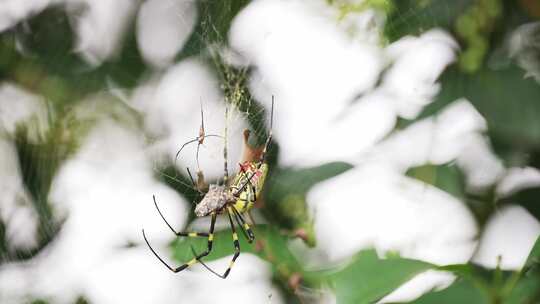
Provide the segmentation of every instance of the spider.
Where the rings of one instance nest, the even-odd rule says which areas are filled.
[[[177,232],[166,220],[158,206],[155,196],[153,196],[154,204],[159,214],[171,231],[179,237],[202,237],[207,239],[207,249],[198,255],[191,246],[194,257],[189,261],[177,267],[173,267],[164,261],[151,246],[143,230],[142,231],[144,239],[150,250],[170,271],[177,273],[199,262],[212,273],[224,279],[228,276],[235,262],[240,254],[240,246],[234,220],[250,244],[255,240],[255,236],[250,226],[244,218],[254,205],[263,187],[268,168],[266,161],[266,155],[268,147],[272,139],[272,131],[274,100],[272,95],[270,127],[269,134],[263,146],[258,148],[251,147],[248,143],[250,131],[246,129],[243,133],[245,151],[238,171],[230,183],[227,165],[227,146],[226,142],[227,130],[225,126],[224,161],[224,172],[223,183],[207,184],[199,167],[197,174],[197,184],[193,179],[189,170],[187,170],[193,184],[198,192],[205,195],[196,206],[194,212],[197,217],[211,216],[209,232]],[[213,243],[215,222],[219,214],[226,214],[230,224],[234,249],[234,254],[228,267],[223,274],[219,274],[206,265],[201,259],[210,254]],[[204,139],[209,136],[221,136],[215,135],[205,135],[203,121],[198,137],[184,144],[175,156],[178,156],[183,147],[191,143],[197,142],[197,166],[199,146],[203,144]],[[224,115],[228,116],[228,107]],[[201,120],[203,118],[201,108]]]

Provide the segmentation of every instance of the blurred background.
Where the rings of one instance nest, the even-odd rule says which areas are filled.
[[[540,241],[540,177],[540,3],[534,0],[255,0],[112,0],[0,0],[0,303],[504,303],[540,303]],[[154,194],[165,217],[176,230],[208,231],[209,218],[196,218],[193,208],[200,199],[185,169],[197,170],[196,144],[186,146],[175,160],[179,147],[198,136],[203,108],[205,134],[227,135],[228,162],[231,173],[237,172],[242,150],[242,130],[252,129],[252,146],[264,143],[270,131],[271,96],[275,96],[268,179],[254,211],[256,243],[249,245],[241,234],[241,254],[226,281],[215,276],[199,264],[176,275],[165,268],[146,246],[140,229],[166,261],[178,266],[192,258],[191,245],[200,253],[206,247],[204,240],[176,238],[160,217],[152,200]],[[209,136],[201,147],[199,165],[209,182],[219,182],[223,177],[223,139]],[[214,251],[204,261],[220,273],[227,269],[233,250],[227,218],[219,217]]]

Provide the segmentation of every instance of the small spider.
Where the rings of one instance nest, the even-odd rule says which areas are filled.
[[[199,168],[197,174],[197,184],[193,179],[188,168],[188,173],[194,186],[204,197],[196,206],[194,212],[197,217],[211,216],[211,220],[209,232],[178,232],[168,223],[158,207],[155,196],[153,198],[156,209],[171,231],[178,236],[189,237],[202,237],[207,238],[207,249],[198,255],[192,246],[194,258],[178,267],[172,267],[163,260],[151,246],[147,239],[143,229],[142,233],[145,241],[152,252],[168,269],[175,273],[179,272],[199,262],[210,271],[223,279],[227,277],[240,253],[240,246],[233,219],[246,237],[249,243],[254,242],[255,236],[250,226],[244,219],[245,214],[250,215],[249,212],[254,205],[263,187],[268,168],[265,157],[272,138],[272,130],[274,99],[272,95],[272,101],[270,125],[270,131],[263,147],[255,148],[249,146],[248,141],[251,132],[246,129],[243,133],[245,150],[242,161],[239,165],[239,170],[230,183],[227,166],[227,146],[226,142],[227,130],[225,126],[224,163],[224,176],[222,184],[214,184],[208,185],[204,180],[204,176]],[[214,237],[214,228],[217,214],[227,214],[232,232],[232,237],[234,248],[234,254],[228,267],[223,274],[219,274],[207,266],[201,259],[211,253]],[[198,137],[184,144],[176,156],[178,156],[182,148],[187,144],[197,142],[197,159],[199,146],[203,144],[204,139],[211,135],[205,135],[203,122]],[[226,117],[228,114],[228,109],[226,109]],[[201,109],[201,120],[203,118]]]

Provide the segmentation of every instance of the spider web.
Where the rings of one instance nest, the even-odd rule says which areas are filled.
[[[212,24],[196,34],[206,46],[200,55],[209,61],[220,82],[227,104],[240,111],[229,111],[228,122],[239,120],[245,120],[249,122],[250,128],[256,136],[258,145],[264,141],[264,137],[267,131],[265,127],[268,123],[267,119],[269,115],[250,95],[247,84],[250,76],[249,69],[227,64],[221,56],[227,45],[226,40]],[[454,12],[449,11],[448,4],[443,1],[439,1],[425,10],[417,10],[422,6],[408,6],[407,11],[400,11],[397,18],[389,21],[384,28],[389,37],[398,38],[404,33],[413,34],[420,33],[425,29],[429,29],[431,25],[437,25],[441,23],[432,13],[440,11],[446,12],[445,17],[449,19]],[[155,170],[164,177],[167,183],[176,188],[192,202],[196,200],[196,190],[186,173],[155,166]],[[307,173],[302,175],[302,179],[296,180],[294,185],[303,189],[307,189],[321,180],[320,175]],[[222,166],[222,155],[214,154],[212,166]],[[287,182],[275,178],[274,182],[287,189]],[[229,160],[229,170],[234,172],[234,168]],[[417,30],[407,33],[404,28]],[[222,129],[228,128],[231,134],[230,123]],[[200,153],[206,153],[203,146]],[[279,109],[279,100],[275,105]],[[198,131],[194,129],[194,138]],[[183,143],[179,142],[177,146],[181,147]],[[222,144],[214,142],[213,144]]]
[[[12,261],[29,259],[39,252],[52,240],[61,226],[52,217],[53,212],[47,198],[51,182],[59,167],[71,153],[62,140],[65,131],[70,130],[71,124],[59,124],[50,137],[40,140],[38,144],[29,143],[22,133],[15,134],[13,138],[3,135],[15,143],[21,177],[30,198],[26,201],[37,214],[37,245],[31,248],[13,251],[7,249],[12,240],[7,239],[6,230],[12,223],[8,221],[0,223],[0,264]],[[240,134],[242,130],[236,130],[233,126],[236,121],[246,121],[252,132],[252,144],[261,145],[267,137],[270,116],[268,110],[263,108],[259,102],[252,97],[248,89],[248,83],[250,76],[250,68],[235,66],[220,56],[219,52],[226,50],[227,42],[218,24],[209,19],[207,25],[204,29],[195,28],[193,35],[198,35],[197,42],[206,46],[199,48],[188,46],[186,51],[177,57],[178,62],[190,56],[197,56],[203,59],[212,69],[216,78],[222,86],[223,93],[231,110],[222,130],[228,129],[229,137],[233,134]],[[45,23],[51,25],[40,27],[32,26],[40,22],[28,20],[29,27],[22,23],[15,34],[6,32],[0,33],[2,39],[9,40],[12,34],[18,37],[24,50],[27,42],[45,52],[38,52],[33,56],[46,59],[46,66],[53,75],[68,76],[67,68],[79,65],[80,61],[72,51],[71,33],[62,32],[63,28],[70,28],[69,22]],[[58,88],[53,86],[53,92],[61,92],[62,87],[73,87],[82,92],[95,92],[106,91],[110,89],[106,84],[97,80],[99,73],[110,74],[120,87],[132,88],[136,87],[145,66],[136,50],[135,36],[129,35],[124,42],[125,46],[120,57],[121,63],[116,65],[105,64],[90,76],[82,80],[78,78],[72,82],[68,77],[60,78],[60,84],[64,81],[66,85]],[[385,27],[385,31],[392,41],[406,34],[418,34],[436,25],[452,27],[449,23],[456,15],[455,9],[445,1],[426,1],[431,4],[423,7],[402,4],[395,0],[398,18],[389,21]],[[153,165],[153,169],[160,180],[170,185],[191,202],[196,202],[198,198],[197,192],[185,171],[174,167],[170,158],[166,164],[156,161]],[[29,36],[47,34],[46,28],[60,32],[47,44],[38,44],[23,33],[29,29],[36,32]],[[318,174],[307,174],[301,179],[296,179],[294,185],[305,189],[321,180]],[[280,143],[276,140],[271,146],[269,161],[272,166],[271,170],[278,170],[277,161]],[[211,155],[212,162],[200,165],[223,167],[223,156],[220,152]],[[281,179],[274,179],[275,185],[283,187],[292,185],[283,174]],[[41,17],[36,15],[35,19],[58,20],[57,15],[46,12]],[[68,108],[72,106],[69,101],[72,97],[59,96],[64,105],[57,108]],[[237,166],[230,159],[229,164],[230,176],[236,172]],[[222,148],[223,142],[218,140],[209,141],[205,145],[216,145]],[[62,114],[62,110],[51,110],[49,114],[53,118]],[[198,134],[198,127],[190,131],[194,139]],[[276,100],[276,115],[279,115],[279,100]],[[29,74],[37,75],[39,71],[29,69]],[[201,153],[209,153],[207,148],[201,146]],[[185,143],[179,140],[178,149]],[[234,4],[224,4],[228,9]],[[465,5],[471,1],[459,1]],[[196,155],[184,155],[193,159]],[[434,16],[442,16],[440,20]],[[53,108],[58,106],[47,104]]]
[[[200,145],[199,156],[205,155],[212,159],[210,163],[200,163],[201,170],[204,174],[204,168],[209,166],[224,167],[224,158],[222,150],[226,144],[229,151],[227,158],[227,168],[231,179],[238,171],[237,163],[231,160],[235,159],[240,160],[239,155],[231,155],[231,138],[242,134],[244,124],[251,132],[249,144],[253,146],[261,146],[266,140],[270,118],[269,111],[264,109],[253,97],[249,91],[248,84],[250,76],[250,67],[233,64],[234,60],[231,56],[239,56],[228,48],[226,36],[218,28],[220,21],[216,21],[217,25],[208,17],[208,22],[201,22],[202,26],[195,30],[193,34],[198,41],[197,43],[203,46],[197,56],[208,65],[219,84],[222,95],[220,103],[224,104],[225,109],[221,115],[226,118],[221,131],[210,135],[222,136],[224,138],[205,138],[204,143]],[[196,168],[189,168],[179,163],[178,152],[174,159],[164,163],[156,162],[153,169],[160,177],[164,181],[174,188],[192,202],[196,201],[201,198],[194,184],[197,180]],[[178,142],[178,151],[186,144],[196,146],[200,130],[202,121],[202,117],[198,128],[192,130],[193,137],[183,142]],[[207,114],[203,104],[201,102],[201,116],[208,120]],[[207,183],[223,183],[222,178],[206,180]],[[196,152],[191,155],[181,155],[184,157],[196,159]],[[208,131],[204,129],[205,135],[209,135]]]

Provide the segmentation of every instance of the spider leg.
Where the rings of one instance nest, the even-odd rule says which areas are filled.
[[[240,221],[236,215],[235,214],[235,218],[236,222],[241,229],[242,233],[247,240],[251,243],[252,242],[250,238],[247,233],[242,226]]]
[[[195,180],[194,180],[190,170],[188,166],[187,168],[186,168],[191,182],[193,187],[193,188],[197,190],[198,193],[202,195],[203,192],[200,188],[199,190],[198,184],[195,183]]]
[[[217,216],[217,214],[215,211],[211,213],[212,218],[211,219],[211,223],[210,230],[208,234],[207,250],[202,253],[198,255],[196,255],[195,259],[198,260],[201,258],[206,256],[211,252],[213,243],[214,235],[214,229]]]
[[[254,172],[248,177],[246,172],[240,163],[240,172],[241,172],[244,179],[246,180],[240,188],[235,187],[233,188],[237,191],[232,194],[237,197],[243,192],[247,185],[250,185],[251,189],[253,192],[254,198],[253,202],[255,202],[256,201],[255,188],[253,184],[252,185],[251,180],[255,174],[255,172]],[[245,202],[246,206],[249,199],[249,194],[248,192]]]
[[[231,261],[227,269],[223,274],[223,278],[226,278],[229,274],[237,258],[239,257],[240,253],[240,246],[237,234],[234,225],[232,218],[232,214],[233,212],[231,207],[227,207],[228,214],[229,220],[231,226],[232,234],[234,249],[235,252]]]
[[[208,185],[205,181],[202,171],[198,171],[197,174],[197,181],[196,183],[194,179],[189,168],[190,167],[186,167],[191,182],[193,187],[200,195],[204,194],[206,189],[208,189]]]
[[[200,145],[201,147],[202,141],[199,141],[198,145],[197,143],[196,154],[196,158],[197,168],[198,172],[202,172],[200,168],[199,157]]]
[[[225,120],[224,139],[224,151],[223,149],[224,157],[224,184],[227,184],[228,182],[229,175],[228,170],[228,160],[227,162],[228,154],[227,145],[228,139],[227,141],[228,125],[227,127],[228,121],[228,106],[226,106],[225,111]]]
[[[241,229],[249,243],[253,242],[255,238],[255,236],[250,226],[245,220],[240,212],[233,206],[232,205],[232,209],[235,216],[235,218],[239,227],[241,227]]]
[[[189,167],[186,168],[186,169],[191,182],[192,182],[192,185],[196,188],[197,185],[196,184],[190,171]],[[199,190],[198,188],[197,190]]]
[[[240,253],[240,247],[238,238],[232,218],[234,214],[232,208],[233,207],[228,206],[227,209],[227,213],[229,220],[232,232],[232,235],[234,247],[234,251],[235,251],[232,259],[228,267],[224,273],[220,274],[215,271],[205,264],[203,261],[199,260],[200,263],[208,270],[217,276],[224,279],[228,276],[237,258],[239,257]],[[196,254],[195,251],[194,254]]]
[[[197,261],[195,258],[184,264],[179,267],[175,268],[172,267],[162,259],[152,247],[148,241],[145,234],[144,229],[142,231],[144,240],[149,248],[159,261],[160,261],[171,271],[175,273],[179,272],[196,263]]]
[[[209,239],[210,235],[208,233],[194,232],[177,232],[168,222],[163,215],[158,206],[154,195],[153,194],[153,198],[154,204],[159,214],[166,224],[174,234],[178,236],[193,237],[208,237]],[[213,222],[211,227],[212,228],[213,226]]]
[[[256,190],[254,186],[252,185],[251,181],[248,180],[249,187],[248,187],[246,191],[246,195],[245,199],[243,199],[244,204],[242,208],[242,210],[246,211],[249,203],[250,203],[254,204],[257,200]]]
[[[204,121],[204,116],[202,103],[202,99],[201,97],[200,104],[201,121],[201,123],[199,135],[202,136],[205,134]]]
[[[196,138],[187,142],[183,144],[179,150],[177,152],[175,156],[175,163],[180,153],[183,149],[186,146],[191,143],[196,142],[199,140],[199,137]]]
[[[199,136],[183,144],[179,150],[177,152],[175,156],[175,164],[178,157],[179,155],[184,148],[185,147],[189,144],[196,142],[198,142],[198,147],[200,146],[202,141],[204,141],[204,139],[210,137],[214,137],[223,138],[222,136],[213,134],[209,134],[207,135]]]
[[[273,133],[273,123],[274,103],[274,95],[272,95],[271,112],[270,125],[270,129],[269,134],[266,141],[260,158],[259,167],[260,167],[265,160],[267,151],[267,149],[272,139]]]
[[[250,187],[253,197],[252,203],[253,201],[253,203],[257,201],[256,189],[255,188],[251,182],[249,183],[251,187],[251,189]]]
[[[252,183],[251,184],[251,179],[255,176],[255,172],[253,172],[248,178],[247,175],[244,171],[244,175],[246,176],[246,180],[240,188],[234,188],[238,190],[232,194],[237,197],[245,190],[249,183],[254,190],[254,187]]]
[[[247,188],[245,198],[241,199],[243,201],[243,205],[241,210],[245,211],[246,209],[247,211],[248,204],[251,203],[253,204],[256,200],[256,195],[254,186],[251,185],[251,186]],[[249,182],[250,184],[252,183],[250,182]],[[241,192],[240,195],[241,197]]]
[[[170,270],[175,273],[177,273],[197,263],[199,259],[209,254],[212,249],[213,239],[213,233],[217,214],[213,211],[210,229],[209,233],[204,233],[204,235],[200,233],[189,233],[187,236],[191,237],[204,236],[208,238],[207,249],[206,251],[194,257],[194,258],[178,267],[174,268],[164,261],[157,253],[150,244],[145,234],[144,229],[142,231],[144,239],[149,248],[156,257]]]
[[[204,116],[202,104],[202,100],[201,99],[200,103],[201,123],[199,131],[199,136],[198,136],[194,139],[184,143],[175,156],[175,163],[180,153],[185,146],[189,144],[194,142],[198,142],[197,146],[196,157],[197,167],[200,172],[199,159],[199,154],[200,146],[204,144],[204,139],[208,137],[220,137],[222,136],[212,134],[206,135],[205,131],[204,122]]]

